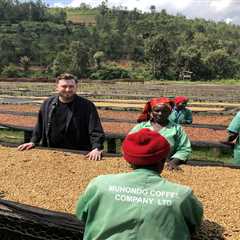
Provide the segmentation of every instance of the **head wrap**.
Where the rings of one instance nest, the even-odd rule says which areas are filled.
[[[176,96],[174,100],[176,105],[182,103],[188,102],[189,99],[185,96]]]
[[[165,161],[170,151],[170,146],[167,140],[161,135],[155,131],[145,128],[137,132],[128,135],[123,142],[122,146],[123,156],[125,160],[131,164],[138,166],[144,166],[156,164],[161,161]]]
[[[137,121],[138,122],[148,121],[150,118],[150,113],[153,107],[163,104],[167,106],[172,110],[174,103],[171,99],[164,97],[160,97],[162,98],[154,98],[149,101],[146,103],[144,108],[142,112],[138,118]]]

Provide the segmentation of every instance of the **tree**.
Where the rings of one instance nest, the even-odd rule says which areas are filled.
[[[69,52],[71,57],[71,61],[69,67],[69,72],[79,77],[84,77],[86,74],[89,64],[89,51],[86,46],[85,46],[79,41],[73,41],[70,46],[70,48]]]
[[[30,58],[26,56],[24,56],[20,58],[20,63],[23,67],[25,72],[28,71],[28,70],[30,66]]]
[[[71,57],[68,53],[64,52],[59,52],[61,53],[58,53],[56,58],[55,58],[53,62],[52,71],[54,76],[58,76],[58,75],[67,71],[69,67],[71,61]]]
[[[188,71],[192,72],[192,76],[191,78],[192,80],[205,79],[210,77],[208,75],[209,73],[204,63],[201,55],[201,51],[195,46],[190,46],[192,47],[179,47],[176,52],[176,75],[178,76],[184,71]]]
[[[150,10],[152,14],[156,13],[156,6],[155,5],[151,5],[150,8]]]
[[[96,63],[98,70],[101,66],[101,64],[105,57],[105,55],[103,51],[97,51],[94,55],[93,57]]]
[[[2,37],[0,41],[0,65],[8,65],[10,63],[15,63],[16,61],[16,48],[13,42],[13,41],[14,40],[9,37]]]
[[[6,77],[19,77],[19,73],[17,67],[12,64],[8,65],[10,66],[5,66],[2,71],[1,75],[5,76]]]
[[[145,45],[145,56],[151,67],[151,70],[154,76],[158,79],[162,78],[161,77],[165,78],[167,74],[167,72],[170,66],[171,52],[170,46],[168,40],[162,35],[158,35],[153,37],[146,40]]]
[[[218,49],[209,53],[205,60],[206,64],[210,67],[211,73],[213,78],[221,79],[222,78],[231,78],[234,74],[236,70],[235,67],[234,61],[226,51],[225,49]]]
[[[33,38],[31,36],[31,32],[30,35],[27,31],[23,33],[24,34],[19,35],[18,42],[17,42],[19,49],[19,55],[22,56],[30,56],[33,61],[33,46],[32,48],[33,42]]]

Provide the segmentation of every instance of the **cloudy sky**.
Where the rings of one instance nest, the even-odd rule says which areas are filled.
[[[229,23],[238,24],[240,25],[240,0],[108,0],[108,6],[121,6],[126,7],[130,10],[136,8],[143,11],[149,11],[150,5],[155,5],[157,10],[166,9],[168,13],[173,14],[180,13],[185,16],[189,18],[204,18],[208,20],[225,21]],[[93,7],[97,6],[101,4],[102,0],[45,0],[45,2],[51,6],[57,6],[64,7],[62,6],[74,7],[78,7],[81,3],[85,3],[90,5]]]

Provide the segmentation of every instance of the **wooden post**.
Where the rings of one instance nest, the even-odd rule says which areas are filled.
[[[110,153],[116,153],[116,139],[114,138],[110,138],[108,139],[107,140],[107,152]]]

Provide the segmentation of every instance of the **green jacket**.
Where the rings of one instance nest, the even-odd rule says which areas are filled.
[[[189,109],[185,108],[185,109],[178,111],[175,109],[173,109],[173,110],[169,117],[169,120],[176,123],[181,124],[191,124],[192,122],[192,111]]]
[[[178,124],[172,123],[174,122],[169,122],[167,126],[164,127],[158,132],[167,139],[171,147],[170,159],[171,158],[177,158],[183,161],[185,161],[190,157],[191,151],[191,144],[189,139],[183,128]],[[131,133],[136,132],[143,128],[148,128],[153,130],[153,128],[150,121],[146,121],[148,122],[142,122],[136,125],[133,128],[130,132]]]
[[[145,169],[138,169],[130,173],[100,176],[91,181],[86,190],[77,203],[76,212],[77,218],[85,223],[84,240],[180,240],[189,240],[191,233],[195,231],[201,224],[203,213],[202,205],[193,194],[192,190],[188,187],[167,181],[154,171]]]
[[[228,127],[227,130],[232,132],[237,133],[239,134],[240,132],[240,112],[238,112],[234,118],[233,118]],[[240,144],[239,135],[236,140],[236,144],[234,146],[234,163],[236,164],[240,164]]]

